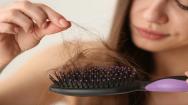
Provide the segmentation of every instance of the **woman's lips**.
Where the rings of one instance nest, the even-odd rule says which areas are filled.
[[[168,36],[168,34],[166,34],[159,32],[146,29],[145,28],[135,27],[137,31],[138,31],[141,36],[147,39],[153,40],[157,40],[162,39]]]

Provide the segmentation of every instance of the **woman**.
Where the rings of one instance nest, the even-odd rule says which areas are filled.
[[[126,35],[121,35],[119,43],[119,53],[129,53],[142,68],[142,69],[151,74],[151,79],[154,79],[170,75],[183,75],[186,71],[186,59],[186,45],[188,45],[187,38],[187,30],[186,28],[188,16],[187,12],[188,8],[188,2],[185,0],[133,0],[130,5],[129,12],[129,18],[126,19],[123,31],[125,31]],[[70,104],[102,104],[99,97],[89,97],[85,98],[81,97],[67,97],[46,92],[47,91],[45,86],[49,85],[50,82],[45,80],[47,79],[46,74],[33,71],[34,70],[44,70],[60,66],[65,62],[65,59],[63,60],[59,58],[57,50],[61,45],[57,46],[50,46],[39,52],[37,48],[32,51],[32,57],[21,59],[16,59],[8,65],[8,67],[3,70],[11,71],[9,66],[13,64],[17,61],[22,61],[26,59],[29,63],[25,62],[24,66],[20,65],[16,65],[15,67],[18,71],[19,74],[12,73],[15,77],[10,76],[4,77],[4,81],[8,79],[13,81],[14,78],[17,78],[18,83],[16,84],[13,83],[5,85],[6,89],[0,91],[0,95],[5,96],[0,98],[0,100],[5,100],[12,95],[18,96],[12,99],[15,105],[15,102],[19,103],[18,100],[24,97],[29,97],[28,100],[21,100],[21,104],[25,105],[24,102],[32,105],[37,103],[42,105],[45,105],[45,103],[40,103],[40,100],[49,99],[44,101],[47,103],[51,103],[59,100],[62,98]],[[136,104],[140,105],[141,103],[145,105],[185,105],[188,103],[186,99],[188,96],[186,93],[149,93],[144,96],[144,94],[134,93],[129,96],[130,102],[129,100],[130,105]],[[103,100],[111,99],[114,102],[108,102],[115,105],[118,99],[119,105],[127,104],[128,101],[123,99],[127,99],[126,94],[121,96],[113,96],[105,97]],[[49,55],[47,56],[40,56],[43,54],[48,51]],[[39,57],[46,58],[39,61],[35,60]],[[10,93],[11,88],[7,87],[16,87],[19,89],[12,90]],[[26,91],[33,90],[31,95]],[[31,84],[24,85],[25,80],[26,81]],[[45,97],[38,97],[43,93]],[[33,75],[38,78],[33,79]],[[54,63],[49,60],[57,61]],[[23,71],[27,69],[28,73]],[[9,101],[1,101],[5,103]],[[22,88],[18,87],[21,84]],[[48,67],[41,65],[47,65]],[[28,68],[28,66],[32,68]],[[175,100],[171,100],[175,98]],[[19,90],[21,91],[14,91]],[[45,90],[42,92],[40,91]],[[19,96],[16,95],[20,94]],[[2,83],[4,82],[0,81]]]
[[[126,24],[130,25],[125,25],[125,29],[131,38],[132,39],[123,44],[120,48],[122,53],[124,51],[130,53],[135,59],[140,66],[150,74],[151,79],[154,79],[166,76],[173,75],[181,75],[186,74],[187,68],[187,48],[188,44],[187,39],[187,31],[186,27],[188,23],[187,19],[188,2],[185,0],[133,0],[130,8],[129,19]],[[170,93],[166,94],[162,93],[149,93],[146,98],[146,105],[186,105],[188,102],[186,99],[188,96],[186,93]],[[122,42],[124,41],[120,41],[120,43]],[[124,37],[126,36],[121,36]],[[124,38],[119,38],[122,39]]]

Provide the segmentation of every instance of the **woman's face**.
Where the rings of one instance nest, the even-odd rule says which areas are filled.
[[[132,2],[132,6],[130,16],[130,23],[132,34],[132,39],[136,46],[145,50],[153,52],[156,52],[169,50],[177,48],[184,47],[188,46],[188,0],[133,0]]]

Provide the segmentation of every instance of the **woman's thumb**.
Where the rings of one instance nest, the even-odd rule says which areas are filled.
[[[18,36],[22,36],[17,39],[19,43],[20,48],[24,51],[33,47],[46,35],[48,35],[56,33],[64,30],[70,27],[71,25],[69,21],[68,21],[62,25],[62,27],[55,25],[53,22],[50,21],[46,22],[46,26],[44,27],[40,27],[40,28],[36,26],[35,26],[31,35],[28,35],[28,34],[24,36],[20,35]]]
[[[58,26],[52,22],[50,21],[49,21],[45,23],[44,24],[42,28],[38,28],[40,29],[38,30],[41,36],[39,37],[42,37],[46,35],[52,34],[65,30],[71,26],[70,22],[68,21],[61,23],[62,24],[61,28],[60,26]]]

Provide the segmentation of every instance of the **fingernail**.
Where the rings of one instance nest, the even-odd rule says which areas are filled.
[[[61,26],[61,27],[66,28],[69,24],[69,22],[64,19],[60,19],[59,22]]]

